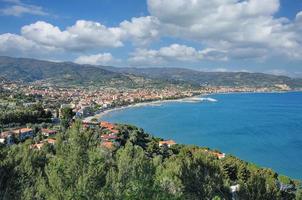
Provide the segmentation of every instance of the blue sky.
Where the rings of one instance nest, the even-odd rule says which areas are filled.
[[[41,0],[0,0],[0,55],[20,57],[28,57],[58,61],[70,61],[88,64],[145,67],[151,66],[184,67],[208,71],[253,71],[302,77],[302,0],[195,0],[88,0],[84,1],[56,0],[49,1]]]

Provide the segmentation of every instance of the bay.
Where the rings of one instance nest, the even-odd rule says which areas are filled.
[[[288,93],[257,93],[235,94],[218,94],[208,96],[217,100],[217,102],[201,101],[203,102],[173,102],[163,103],[159,105],[152,105],[137,107],[132,107],[107,113],[101,119],[112,122],[132,124],[140,127],[153,135],[167,139],[173,139],[178,143],[204,146],[219,150],[228,154],[232,154],[244,160],[255,163],[259,166],[271,168],[280,173],[298,179],[302,180],[302,93],[296,92],[290,92]]]

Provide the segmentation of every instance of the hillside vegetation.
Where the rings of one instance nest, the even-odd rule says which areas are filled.
[[[119,200],[130,199],[188,199],[192,200],[197,199],[231,199],[233,194],[237,199],[256,200],[301,199],[301,191],[298,183],[286,177],[280,175],[269,169],[263,169],[230,156],[220,160],[204,148],[193,146],[179,145],[158,147],[159,138],[155,138],[147,134],[141,129],[131,126],[119,125],[120,139],[121,146],[115,149],[107,149],[100,146],[100,141],[99,131],[84,130],[80,123],[76,122],[71,129],[57,135],[57,142],[55,146],[47,145],[43,146],[42,150],[30,149],[31,140],[21,144],[8,147],[0,146],[0,199],[43,199],[105,199]],[[235,194],[230,193],[230,186],[240,184],[240,190]]]
[[[194,70],[178,68],[118,68],[109,67],[105,68],[112,71],[133,74],[150,78],[153,78],[165,80],[171,80],[175,81],[184,82],[194,85],[222,86],[230,86],[232,87],[237,86],[260,87],[274,86],[276,84],[285,84],[289,86],[294,89],[297,88],[302,88],[302,79],[291,78],[286,76],[279,76],[267,74],[259,73],[237,72],[203,72]]]
[[[35,82],[40,81],[53,84],[65,86],[73,85],[88,86],[98,86],[121,87],[131,88],[140,87],[161,87],[171,84],[191,86],[225,86],[234,87],[238,86],[257,87],[272,87],[278,84],[288,85],[292,89],[302,89],[302,79],[296,79],[284,76],[280,76],[258,73],[236,72],[203,72],[194,70],[177,68],[126,68],[85,65],[81,65],[69,62],[54,62],[23,58],[16,58],[0,56],[0,81],[4,78],[11,81]]]
[[[40,81],[61,86],[68,86],[72,85],[85,86],[93,86],[124,87],[131,88],[149,86],[159,86],[168,84],[162,81],[154,80],[133,75],[119,73],[88,65],[81,65],[69,62],[54,62],[23,58],[16,58],[0,56],[0,77],[10,81],[19,81],[29,83]]]

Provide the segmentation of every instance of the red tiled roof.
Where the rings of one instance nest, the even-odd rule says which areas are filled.
[[[58,132],[54,130],[44,129],[40,130],[42,131],[42,133],[52,134],[56,134]]]
[[[224,153],[212,152],[213,155],[220,159],[225,158],[225,154]]]
[[[36,143],[38,144],[33,144],[29,147],[32,149],[39,149],[39,150],[43,147],[44,143]]]
[[[33,144],[29,147],[32,149],[38,149],[39,150],[47,143],[54,145],[56,141],[56,139],[48,138],[49,139],[44,139],[46,140],[39,142],[41,143]]]
[[[173,145],[178,144],[173,140],[168,140],[166,141],[161,141],[160,140],[159,145]]]
[[[104,140],[111,140],[112,139],[113,140],[118,139],[118,136],[114,135],[111,135],[107,134],[105,135],[101,135],[101,138]]]
[[[22,133],[33,131],[33,129],[27,128],[20,128],[22,129],[17,129],[12,131],[17,134]]]
[[[14,132],[12,131],[4,131],[6,132],[2,132],[0,135],[0,138],[5,138],[12,134],[14,134]]]
[[[100,121],[100,125],[101,127],[106,129],[113,133],[117,133],[116,134],[120,132],[116,129],[116,125],[113,124],[109,122],[102,121],[101,123]]]
[[[100,121],[100,126],[104,128],[111,129],[115,128],[115,125],[109,122],[102,121],[101,123]]]
[[[56,140],[56,139],[49,138],[48,137],[47,142],[51,144],[55,144]]]

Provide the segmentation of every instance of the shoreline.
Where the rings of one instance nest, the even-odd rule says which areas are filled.
[[[100,111],[92,116],[85,117],[82,121],[89,122],[91,122],[91,120],[96,118],[100,123],[102,117],[112,112],[126,109],[135,107],[150,106],[159,106],[164,103],[177,102],[184,102],[195,103],[199,101],[193,102],[192,99],[194,98],[203,96],[205,97],[211,95],[217,95],[222,94],[220,95],[235,94],[267,94],[277,93],[276,94],[282,93],[301,92],[302,92],[301,90],[291,90],[289,91],[262,91],[256,92],[258,91],[252,92],[227,92],[207,93],[201,94],[190,96],[192,97],[187,97],[172,99],[156,100],[147,102],[140,102],[123,106],[112,108],[106,110]]]
[[[164,103],[177,102],[187,102],[184,100],[188,100],[188,101],[192,98],[200,97],[201,96],[205,94],[200,94],[198,95],[193,95],[195,96],[181,98],[171,99],[157,100],[146,102],[140,102],[123,106],[112,108],[102,111],[98,111],[101,113],[98,113],[92,116],[89,116],[83,119],[83,121],[87,122],[91,122],[91,120],[95,118],[99,120],[98,121],[105,115],[110,113],[111,112],[117,111],[130,108],[137,107],[150,106],[154,105],[155,106],[159,106]],[[208,94],[204,95],[207,96]]]

